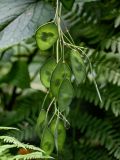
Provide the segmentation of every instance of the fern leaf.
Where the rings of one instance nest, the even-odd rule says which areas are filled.
[[[0,154],[6,150],[16,147],[15,145],[4,145],[0,146]]]
[[[33,150],[38,151],[45,153],[43,150],[39,148],[29,144],[24,144],[25,148]]]
[[[18,130],[19,132],[19,129],[12,127],[0,127],[0,130]]]
[[[32,152],[34,153],[30,153],[25,155],[19,155],[15,156],[10,160],[22,160],[20,159],[25,160],[36,159],[41,158],[42,159],[46,159],[44,158],[48,159],[53,158],[49,156],[45,156],[40,152]]]
[[[23,143],[19,142],[16,138],[8,136],[0,136],[0,140],[2,140],[7,143],[12,143],[16,145],[16,147],[21,148],[25,148],[26,149]]]
[[[74,116],[74,120],[73,124],[79,128],[82,133],[84,133],[85,137],[89,138],[90,139],[100,145],[105,147],[109,152],[109,153],[114,155],[115,158],[120,159],[120,138],[119,134],[115,131],[111,124],[101,119],[99,119],[88,114],[86,113],[80,112],[76,114],[78,115],[74,115],[72,113],[72,117]],[[80,120],[76,118],[79,117],[80,117]]]

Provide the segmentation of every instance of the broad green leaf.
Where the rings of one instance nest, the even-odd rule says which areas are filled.
[[[72,67],[73,73],[75,77],[77,84],[78,84],[82,83],[86,76],[85,66],[83,61],[78,51],[74,50],[72,50],[70,54],[71,65]]]
[[[53,72],[52,77],[51,75],[51,80],[50,85],[51,91],[53,95],[53,96],[57,98],[58,96],[60,86],[63,80],[64,78],[65,80],[65,78],[70,80],[71,76],[71,72],[70,69],[67,64],[62,62],[61,60],[57,65],[54,71]]]
[[[75,0],[60,0],[65,8],[69,10],[71,9],[73,5]]]
[[[11,69],[8,74],[7,74],[4,76],[0,78],[0,83],[6,83],[11,84],[15,86],[17,86],[21,88],[26,88],[30,87],[30,79],[28,71],[27,62],[25,61],[17,61],[15,62],[14,62]]]
[[[45,25],[39,27],[36,33],[36,41],[39,48],[44,51],[45,50],[49,49],[57,40],[59,35],[58,33],[58,29],[55,23],[51,22],[50,23],[44,24]]]
[[[34,4],[33,2],[32,4],[33,0],[31,0],[31,3],[30,2],[30,0],[28,0],[28,4],[29,4],[24,10],[22,8],[22,12],[20,15],[20,10],[19,8],[17,13],[17,11],[13,14],[11,15],[13,16],[15,15],[16,17],[12,20],[11,21],[0,33],[0,50],[4,50],[6,48],[11,47],[11,46],[19,43],[23,40],[29,38],[34,35],[37,28],[41,25],[48,21],[54,17],[54,13],[53,9],[48,3],[41,1],[36,1],[34,0]],[[4,9],[11,7],[10,4],[12,4],[8,1],[5,1],[6,3],[8,2],[8,4],[4,6]],[[16,4],[18,1],[18,5],[20,3],[19,0],[18,0],[14,3]],[[0,7],[1,9],[1,5],[3,2],[0,3]],[[14,4],[13,7],[14,9]],[[26,3],[27,5],[27,2]]]
[[[55,59],[51,58],[41,67],[40,72],[40,78],[43,85],[48,88],[50,87],[50,82],[52,73],[54,70],[56,66],[56,62]]]
[[[68,110],[67,109],[71,103],[72,100],[74,96],[74,90],[71,83],[68,79],[64,79],[61,85],[59,90],[58,101],[58,106],[61,112],[66,111],[64,110]]]
[[[0,29],[1,29],[6,26],[6,25],[12,21],[26,10],[27,7],[29,7],[29,5],[32,5],[30,4],[35,2],[35,0],[0,0]]]

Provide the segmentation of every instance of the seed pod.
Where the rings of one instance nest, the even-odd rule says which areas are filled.
[[[65,79],[65,78],[70,80],[71,76],[71,72],[67,64],[62,62],[61,60],[57,65],[54,71],[53,72],[52,76],[51,77],[50,88],[52,93],[54,97],[58,98],[58,94],[61,83],[62,83],[63,79]]]
[[[52,134],[48,128],[46,128],[43,134],[41,141],[41,146],[40,144],[41,149],[45,151],[47,155],[49,155],[53,152],[54,148],[54,138]]]
[[[74,50],[72,50],[70,54],[71,65],[74,76],[75,76],[76,82],[79,86],[80,83],[82,83],[86,76],[86,72],[84,63],[78,51]]]
[[[57,151],[62,151],[65,141],[66,137],[66,131],[64,125],[62,121],[58,120],[58,123],[56,119],[55,119],[51,122],[50,129],[52,133],[55,137],[55,139],[57,142],[57,146],[55,147],[59,150]]]
[[[67,111],[70,104],[74,96],[74,90],[71,83],[68,79],[64,79],[60,87],[58,97],[58,106],[61,112],[66,111]]]
[[[40,78],[43,85],[48,88],[50,87],[50,82],[52,73],[56,66],[56,62],[54,58],[50,58],[49,61],[48,59],[46,63],[45,61],[45,64],[41,67],[40,72]]]
[[[58,29],[56,25],[54,24],[56,23],[50,22],[48,23],[43,25],[39,27],[37,31],[36,32],[36,40],[37,44],[41,51],[42,49],[43,51],[49,49],[57,40],[59,35],[58,33]]]
[[[42,109],[39,115],[37,120],[36,129],[37,134],[41,139],[43,131],[43,130],[45,126],[46,115],[46,111]]]

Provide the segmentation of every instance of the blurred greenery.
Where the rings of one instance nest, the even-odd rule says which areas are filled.
[[[58,155],[55,151],[50,155],[60,160],[113,160],[120,159],[120,1],[116,0],[75,0],[73,8],[69,10],[63,9],[63,14],[62,18],[76,44],[82,48],[91,61],[94,76],[96,80],[102,99],[102,104],[100,101],[93,83],[91,73],[87,59],[84,56],[84,62],[86,66],[87,75],[85,81],[78,86],[77,87],[73,80],[73,84],[75,91],[75,96],[70,106],[70,110],[67,118],[71,125],[66,127],[67,134],[65,144],[62,151]],[[23,142],[29,143],[39,147],[40,145],[40,140],[35,130],[38,116],[42,106],[43,101],[47,91],[40,81],[40,77],[39,72],[42,65],[50,56],[55,56],[55,50],[41,51],[37,47],[34,35],[38,26],[54,18],[54,1],[49,0],[45,1],[27,0],[9,0],[0,1],[0,126],[13,127],[19,128],[20,132],[13,130],[5,132],[6,135],[14,137]],[[6,155],[18,154],[18,149],[11,148],[9,152],[3,154]],[[68,49],[65,49],[66,62],[70,63]],[[44,106],[47,110],[51,96],[49,94]],[[0,159],[2,160],[9,159],[4,156]],[[51,110],[49,114],[53,114]],[[67,37],[68,34],[65,32]],[[63,28],[65,30],[64,25]]]

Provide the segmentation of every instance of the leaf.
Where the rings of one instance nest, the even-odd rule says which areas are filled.
[[[43,152],[44,154],[44,151],[38,147],[37,147],[33,145],[28,144],[24,144],[25,148],[36,151]]]
[[[0,0],[0,29],[2,28],[12,21],[17,17],[24,12],[27,7],[34,2],[36,1],[34,0],[19,0],[21,1],[17,0],[16,1],[14,0],[9,0],[11,1],[7,0],[3,0],[5,1]]]
[[[45,64],[44,63],[40,70],[40,78],[43,85],[48,88],[50,87],[50,82],[52,73],[54,70],[56,66],[56,62],[55,59],[51,58],[48,60],[47,61]]]
[[[58,105],[61,112],[65,111],[66,109],[67,111],[67,106],[68,108],[74,96],[74,90],[72,86],[72,85],[68,79],[64,79],[61,85],[59,90],[58,101]]]
[[[120,24],[120,15],[116,18],[114,24],[115,22],[114,27],[117,28]]]
[[[71,9],[73,5],[75,0],[60,0],[65,8],[69,10]]]
[[[25,148],[24,144],[18,141],[16,138],[8,136],[0,136],[0,140],[2,140],[6,143],[11,143],[15,145],[17,146],[15,147],[17,147],[20,148],[18,147]]]
[[[28,70],[27,63],[26,61],[17,61],[15,62],[14,62],[12,67],[9,73],[3,77],[0,78],[0,83],[7,83],[11,84],[15,86],[17,86],[24,89],[25,88],[29,88],[30,86],[30,79]]]
[[[64,78],[66,78],[70,80],[71,76],[71,72],[67,64],[66,63],[62,63],[62,61],[60,61],[57,65],[54,71],[53,72],[51,79],[50,86],[51,91],[53,95],[53,96],[57,98],[58,96],[59,89],[62,82]]]
[[[36,33],[36,41],[39,48],[44,51],[45,50],[49,49],[57,40],[59,36],[58,31],[58,29],[55,23],[51,22],[46,24],[45,24],[39,27]]]
[[[10,22],[0,33],[0,50],[3,50],[14,45],[19,43],[23,40],[29,38],[34,35],[35,32],[38,27],[39,26],[43,24],[53,18],[54,14],[53,9],[50,5],[45,2],[37,2],[34,0],[34,2],[35,3],[31,3],[30,4],[30,0],[28,2],[29,5],[23,10],[22,6],[21,5],[22,11],[21,15],[20,12],[19,8],[17,13],[16,9],[14,14],[11,14],[12,16],[17,15],[14,20]],[[7,10],[6,7],[9,9],[10,6],[11,8],[11,4],[8,0],[5,1],[7,5],[4,6],[4,10]],[[20,4],[19,0],[17,0],[15,4],[17,5],[16,3]],[[0,8],[2,7],[1,4],[3,4],[4,3],[0,3]],[[13,6],[12,10],[14,7],[14,5],[12,5]],[[33,2],[33,0],[31,0],[31,2]],[[11,1],[15,2],[13,0]],[[23,4],[24,6],[24,3]]]
[[[72,69],[77,83],[78,84],[82,83],[86,76],[85,70],[85,66],[83,61],[78,51],[74,50],[72,50],[70,54],[70,57]]]
[[[13,160],[22,160],[20,159],[24,160],[37,159],[41,159],[39,158],[43,159],[47,159],[52,158],[52,157],[45,155],[44,155],[40,152],[32,152],[34,153],[30,153],[25,155],[17,155],[10,159]]]
[[[5,151],[9,149],[17,147],[15,146],[17,145],[6,144],[8,145],[4,145],[0,146],[0,153],[1,155],[3,151],[4,154]]]
[[[0,130],[18,130],[19,132],[19,129],[12,127],[0,127]]]

